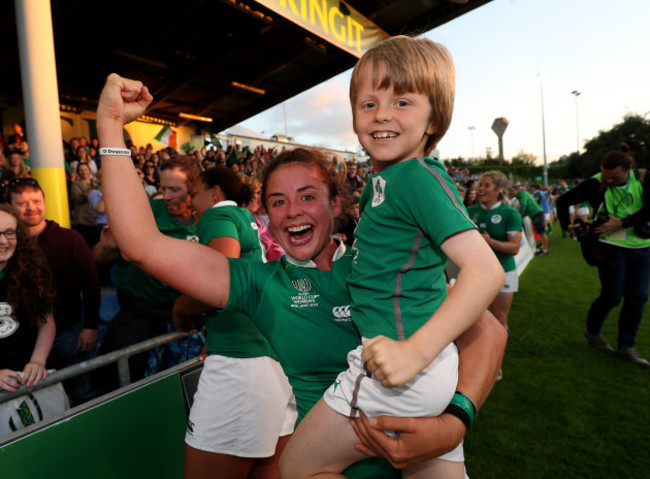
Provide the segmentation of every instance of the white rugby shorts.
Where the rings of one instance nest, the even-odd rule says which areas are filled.
[[[505,273],[506,278],[503,286],[500,291],[504,293],[514,293],[518,291],[518,274],[516,269]]]
[[[413,380],[404,386],[396,388],[387,388],[369,375],[361,358],[362,345],[348,353],[348,370],[340,373],[335,382],[324,394],[324,400],[332,409],[345,416],[357,418],[359,409],[369,418],[384,415],[403,417],[415,417],[438,416],[445,410],[452,398],[456,389],[458,377],[458,352],[455,344],[451,343]],[[438,459],[456,462],[464,462],[462,442],[458,447]],[[388,435],[394,431],[387,431]]]
[[[210,355],[206,359],[189,417],[185,441],[190,446],[200,450],[249,458],[271,457],[275,452],[278,437],[292,434],[297,420],[296,402],[287,379],[279,363],[270,357],[244,358],[234,358],[217,355]]]

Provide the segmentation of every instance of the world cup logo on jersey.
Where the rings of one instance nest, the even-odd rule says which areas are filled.
[[[299,279],[295,280],[291,280],[293,285],[298,291],[302,292],[306,292],[310,290],[312,286],[309,280],[307,279]]]

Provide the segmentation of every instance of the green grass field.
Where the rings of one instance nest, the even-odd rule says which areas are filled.
[[[587,310],[599,291],[597,270],[583,262],[578,242],[562,238],[557,225],[556,232],[550,236],[550,255],[533,259],[522,275],[509,317],[511,331],[503,364],[504,379],[497,383],[465,440],[466,464],[471,479],[492,478],[650,478],[650,371],[622,360],[611,353],[597,351],[589,347],[583,336]],[[650,307],[646,309],[637,338],[636,348],[643,357],[650,358]],[[619,305],[608,317],[603,330],[603,337],[616,348]]]

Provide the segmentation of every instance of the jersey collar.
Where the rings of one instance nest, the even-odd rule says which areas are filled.
[[[316,264],[311,259],[307,260],[299,260],[291,256],[286,252],[284,256],[288,263],[299,267],[310,268],[317,268]],[[345,244],[341,241],[339,237],[334,234],[331,238],[338,243],[338,247],[335,251],[332,260],[334,262],[341,258],[345,254],[346,248]]]
[[[502,202],[501,201],[497,201],[495,204],[488,209],[483,204],[479,203],[482,209],[487,211],[496,209],[497,208],[500,206],[501,206]]]
[[[215,208],[225,206],[237,206],[237,204],[235,201],[229,200],[225,200],[218,202],[211,207],[211,208]]]

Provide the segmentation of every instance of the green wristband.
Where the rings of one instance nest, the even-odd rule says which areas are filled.
[[[477,414],[477,407],[471,399],[460,391],[456,391],[450,403],[444,412],[454,415],[464,423],[468,430]]]

